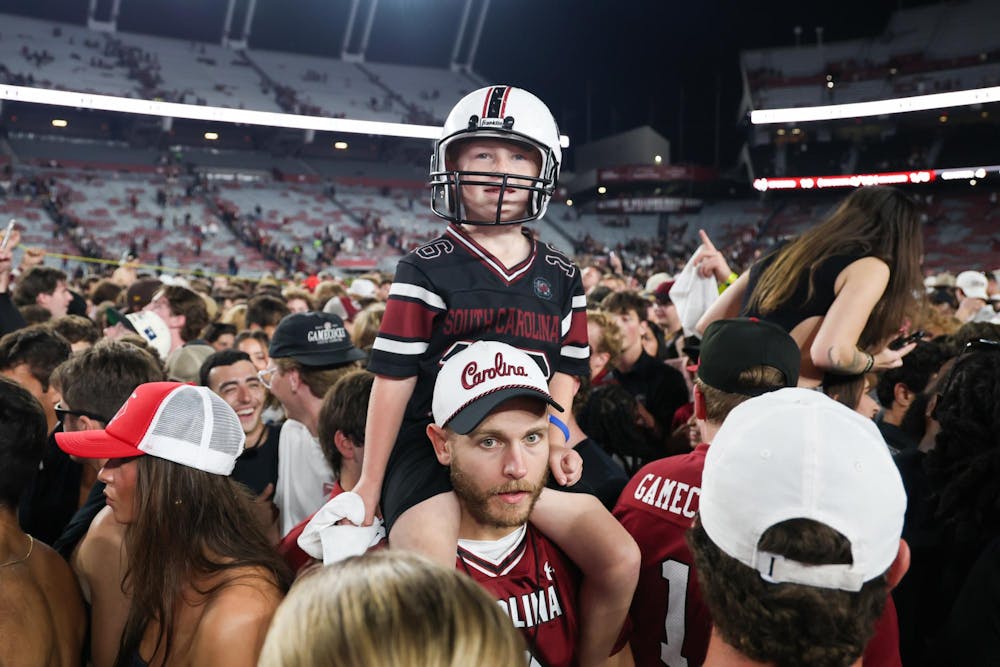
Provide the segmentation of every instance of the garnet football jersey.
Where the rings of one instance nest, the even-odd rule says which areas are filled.
[[[458,546],[456,568],[467,573],[490,593],[522,634],[529,649],[527,664],[531,667],[542,666],[553,667],[575,665],[579,630],[577,599],[580,575],[576,568],[554,543],[527,523],[524,537],[495,560]]]
[[[613,513],[635,540],[642,554],[640,577],[630,611],[632,626],[631,645],[637,666],[696,667],[704,662],[711,632],[711,617],[701,595],[693,559],[684,537],[698,510],[705,457],[709,445],[701,444],[689,454],[673,456],[653,462],[641,469],[624,488]],[[895,607],[890,596],[865,651],[863,664],[900,667],[899,638]]]
[[[702,600],[693,564],[693,559],[684,537],[698,510],[702,472],[708,445],[702,444],[690,453],[657,460],[640,469],[624,488],[613,513],[635,540],[642,554],[640,576],[630,612],[632,627],[631,645],[637,666],[666,665],[673,667],[703,664],[711,629],[710,615]]]
[[[589,374],[585,299],[579,269],[566,255],[526,234],[532,246],[527,259],[508,269],[459,227],[451,225],[442,236],[416,249],[399,261],[378,336],[374,342],[368,369],[377,374],[398,378],[419,377],[405,416],[407,422],[422,420],[430,413],[432,391],[439,367],[445,359],[477,340],[497,340],[521,349],[534,358],[549,379],[556,371],[572,374]]]

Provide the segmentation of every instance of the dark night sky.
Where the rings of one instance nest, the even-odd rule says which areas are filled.
[[[709,164],[714,161],[716,95],[720,93],[721,165],[731,164],[742,141],[736,111],[742,93],[738,65],[739,49],[791,44],[793,26],[802,25],[804,43],[815,40],[814,26],[823,25],[826,42],[880,34],[894,9],[927,3],[927,0],[842,0],[835,2],[704,0],[683,3],[670,0],[492,0],[474,67],[487,80],[525,86],[550,104],[562,128],[578,145],[588,137],[587,101],[590,97],[589,136],[594,139],[649,123],[673,142],[673,160]],[[372,61],[447,67],[464,0],[380,0],[367,56]],[[338,56],[350,4],[347,0],[258,0],[250,47]],[[226,0],[121,0],[120,30],[217,42],[225,12]],[[0,0],[0,11],[83,24],[87,0]],[[234,25],[241,25],[246,0],[238,0]],[[111,0],[98,0],[98,15],[107,14]],[[366,12],[367,3],[362,1],[358,13]]]

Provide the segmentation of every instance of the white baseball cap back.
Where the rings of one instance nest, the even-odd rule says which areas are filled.
[[[500,404],[515,397],[526,396],[538,398],[559,410],[563,410],[550,395],[545,376],[538,364],[523,351],[504,343],[492,341],[477,341],[449,358],[442,366],[435,382],[432,403],[432,413],[435,424],[441,427],[447,426],[457,433],[464,435],[472,431]]]
[[[974,271],[963,271],[956,277],[955,286],[963,291],[966,297],[986,300],[990,299],[987,293],[988,280],[982,272]]]
[[[708,449],[703,475],[699,518],[710,539],[725,553],[759,572],[762,579],[772,583],[794,583],[823,588],[858,592],[864,583],[884,574],[897,557],[907,499],[902,482],[885,443],[873,421],[862,416],[821,393],[803,388],[786,388],[751,399],[731,411]],[[791,519],[810,519],[834,529],[850,540],[852,564],[817,565],[805,564],[757,548],[762,535],[772,526]]]

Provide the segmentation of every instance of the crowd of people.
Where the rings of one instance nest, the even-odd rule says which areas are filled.
[[[0,244],[0,658],[3,664],[182,665],[813,665],[817,666],[991,664],[1000,653],[1000,600],[996,595],[1000,487],[994,475],[1000,450],[1000,274],[978,270],[923,276],[920,205],[897,189],[868,186],[851,193],[830,216],[744,265],[702,233],[690,259],[671,268],[569,256],[535,238],[523,225],[543,216],[556,186],[562,156],[556,124],[542,100],[519,88],[491,85],[458,102],[435,146],[430,176],[433,211],[447,222],[440,236],[403,255],[393,275],[294,275],[285,280],[162,275],[125,262],[104,273],[69,277],[34,248],[14,267],[20,232],[8,229]]]

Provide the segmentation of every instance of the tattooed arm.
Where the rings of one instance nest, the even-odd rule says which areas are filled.
[[[853,262],[842,271],[835,283],[836,298],[827,313],[810,349],[810,356],[815,366],[825,371],[840,374],[857,374],[872,370],[877,371],[902,366],[902,357],[916,346],[911,345],[896,351],[885,349],[872,356],[858,348],[858,341],[876,304],[883,295],[889,280],[890,270],[886,263],[874,257],[866,257]]]

